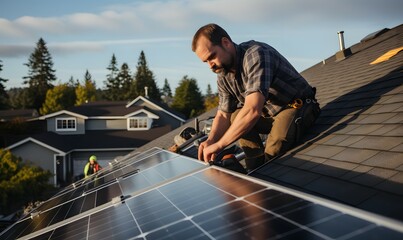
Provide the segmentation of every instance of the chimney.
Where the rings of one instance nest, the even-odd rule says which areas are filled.
[[[148,87],[146,87],[148,86],[144,87],[145,91],[145,97],[148,98],[149,98],[148,93]]]
[[[344,31],[340,31],[336,34],[338,34],[339,40],[339,46],[340,50],[336,53],[336,62],[339,61],[343,60],[351,55],[352,55],[351,49],[350,48],[346,49],[345,48],[344,35]]]

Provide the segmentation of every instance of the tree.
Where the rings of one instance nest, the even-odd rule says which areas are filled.
[[[15,156],[8,150],[0,149],[0,214],[8,214],[14,211],[21,206],[26,204],[29,202],[41,199],[46,191],[52,188],[49,183],[49,179],[52,175],[48,170],[44,170],[39,167],[31,165],[32,164],[22,162],[22,159]]]
[[[14,109],[24,109],[29,108],[33,100],[30,97],[28,92],[28,88],[12,88],[8,90],[9,102],[10,107]]]
[[[169,84],[167,79],[165,77],[164,85],[162,89],[162,98],[163,102],[169,105],[171,105],[172,101],[172,92]]]
[[[202,112],[204,108],[203,103],[203,98],[196,81],[193,77],[189,79],[186,75],[180,82],[178,87],[176,88],[175,93],[171,107],[189,117],[193,117],[198,115]]]
[[[96,85],[94,81],[93,82],[92,77],[88,70],[86,70],[86,72],[84,76],[84,82],[82,86],[79,82],[75,89],[76,98],[75,105],[77,106],[83,104],[87,102],[91,102],[96,101]]]
[[[130,69],[127,63],[123,63],[119,72],[117,76],[118,79],[121,84],[121,86],[118,98],[115,100],[129,100],[136,97],[136,93],[134,92],[132,87],[133,83],[133,79],[131,75]]]
[[[121,84],[119,80],[116,76],[117,75],[119,70],[117,66],[118,66],[115,54],[113,54],[110,63],[107,68],[110,72],[107,76],[107,79],[105,83],[106,88],[104,97],[109,100],[117,100],[121,88]]]
[[[138,61],[138,64],[136,69],[136,73],[134,77],[134,92],[135,90],[137,96],[140,95],[145,96],[145,87],[147,87],[148,91],[148,97],[155,100],[159,101],[161,100],[160,93],[160,92],[155,81],[153,73],[148,67],[145,55],[143,51],[141,51]]]
[[[41,115],[43,115],[63,110],[74,105],[76,97],[75,95],[75,91],[74,87],[69,85],[70,84],[60,84],[51,89],[48,90],[45,101],[42,107],[39,111]]]
[[[56,80],[55,71],[53,68],[53,63],[52,58],[47,48],[45,41],[41,38],[40,38],[33,53],[30,56],[28,63],[24,64],[29,68],[28,76],[22,78],[26,79],[23,84],[28,84],[28,93],[29,97],[33,100],[30,107],[38,109],[41,107],[45,100],[46,94],[49,89],[53,88],[52,82]]]
[[[0,77],[0,109],[4,109],[8,108],[8,100],[9,98],[4,86],[3,83],[5,83],[9,80]],[[0,60],[0,73],[3,69],[3,67],[2,60]]]
[[[206,95],[204,99],[204,103],[205,111],[207,111],[214,108],[218,106],[219,98],[217,94],[213,94],[210,83],[209,85],[208,83]]]

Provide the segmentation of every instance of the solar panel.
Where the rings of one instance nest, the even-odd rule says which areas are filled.
[[[101,188],[79,198],[83,201],[77,205],[84,207],[85,198],[89,197],[95,206],[66,219],[57,213],[69,213],[68,209],[76,208],[64,204],[60,205],[58,212],[50,210],[32,218],[31,223],[37,221],[42,223],[28,225],[22,228],[18,223],[11,228],[20,234],[0,235],[2,239],[26,238],[39,239],[270,239],[364,239],[403,239],[403,225],[388,219],[377,218],[367,213],[259,180],[214,166],[209,167],[193,159],[176,155],[168,161],[163,161],[151,167],[116,182],[119,187],[114,190],[105,190],[111,187]],[[46,222],[41,215],[54,216],[51,223]],[[172,155],[172,153],[165,155],[161,153],[161,158]],[[112,194],[118,188],[120,192]],[[103,201],[99,206],[96,201]]]

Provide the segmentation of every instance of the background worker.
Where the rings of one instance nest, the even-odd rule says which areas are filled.
[[[99,171],[99,170],[103,168],[98,164],[97,159],[98,158],[94,155],[91,155],[87,163],[84,168],[84,173],[85,177],[87,177]]]

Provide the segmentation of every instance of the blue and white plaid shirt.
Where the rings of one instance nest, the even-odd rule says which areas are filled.
[[[254,92],[261,92],[265,97],[266,101],[263,111],[263,116],[274,116],[284,108],[292,101],[297,98],[313,97],[314,94],[312,88],[308,83],[284,57],[272,47],[264,43],[253,41],[249,41],[236,45],[236,60],[239,66],[236,73],[223,73],[218,75],[217,81],[219,97],[219,104],[218,109],[224,112],[232,113],[238,108],[242,107],[245,101],[246,96]]]

